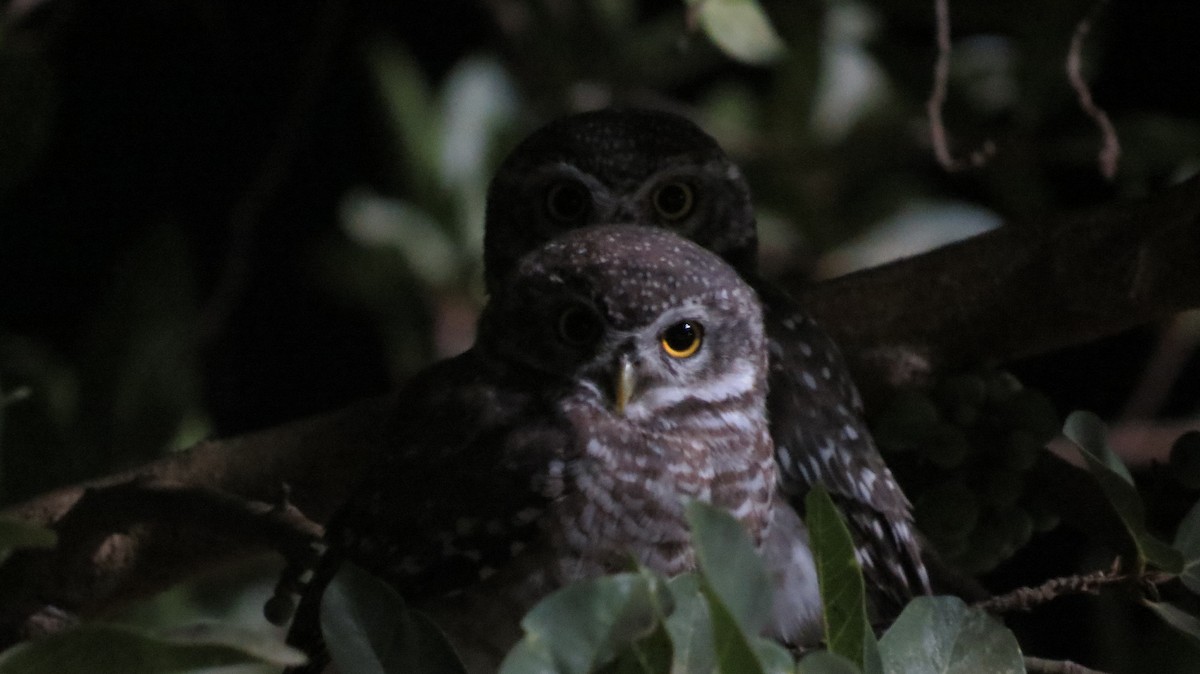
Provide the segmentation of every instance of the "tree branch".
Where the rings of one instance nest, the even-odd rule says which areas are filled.
[[[1035,355],[1086,342],[1171,316],[1200,302],[1200,190],[1200,176],[1164,191],[1150,200],[1132,204],[1110,205],[1080,214],[1024,225],[1010,224],[984,234],[917,256],[810,286],[794,293],[841,345],[864,387],[909,384],[932,372],[962,367],[988,360],[1004,361]]]
[[[27,550],[13,555],[0,569],[0,648],[25,637],[48,612],[91,616],[161,590],[205,568],[273,548],[292,558],[305,552],[304,545],[316,532],[296,511],[269,507],[257,502],[280,503],[285,484],[295,496],[295,508],[316,520],[324,521],[345,497],[368,455],[383,446],[395,404],[392,396],[371,399],[326,415],[227,440],[204,442],[190,449],[133,470],[48,493],[4,511],[0,515],[54,528],[59,534],[59,546],[52,550]]]
[[[1091,669],[1070,661],[1060,660],[1049,660],[1030,656],[1026,656],[1024,660],[1026,671],[1039,674],[1105,674],[1096,670]]]
[[[217,556],[267,548],[280,552],[296,568],[312,560],[324,530],[288,503],[269,504],[240,498],[215,489],[135,479],[125,483],[86,489],[72,508],[55,525],[61,541],[53,550],[30,550],[18,555],[0,571],[0,584],[5,585],[5,611],[15,608],[17,617],[30,612],[12,637],[19,638],[47,629],[46,615],[60,615],[62,598],[101,596],[119,581],[121,596],[135,596],[152,593],[189,574],[188,563],[198,563],[198,570],[214,562],[208,555],[183,555],[189,546],[214,551]],[[48,613],[41,594],[45,589],[59,595],[60,599]],[[5,624],[17,625],[16,620],[6,620]]]
[[[1017,611],[1028,611],[1062,596],[1080,594],[1098,594],[1102,587],[1121,584],[1153,585],[1170,581],[1175,575],[1152,571],[1136,575],[1119,572],[1119,560],[1108,570],[1100,570],[1073,576],[1053,578],[1035,587],[1019,587],[1005,594],[974,603],[975,607],[997,615]]]

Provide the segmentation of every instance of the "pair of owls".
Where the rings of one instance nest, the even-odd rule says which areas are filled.
[[[863,421],[860,399],[833,344],[791,300],[757,280],[755,221],[749,191],[739,172],[710,137],[682,117],[660,112],[605,110],[562,118],[529,136],[505,159],[489,189],[485,243],[485,275],[489,296],[473,349],[429,368],[402,389],[392,448],[371,466],[364,481],[327,527],[328,550],[302,600],[289,638],[321,661],[316,605],[341,560],[350,559],[393,584],[407,600],[431,613],[473,669],[491,670],[520,635],[518,622],[527,609],[558,586],[626,567],[628,554],[660,573],[672,575],[695,567],[683,510],[686,499],[702,499],[730,510],[758,542],[776,589],[770,634],[788,643],[813,644],[821,635],[817,580],[800,509],[810,485],[824,483],[847,517],[876,607],[885,612],[929,587],[906,500],[877,453]]]

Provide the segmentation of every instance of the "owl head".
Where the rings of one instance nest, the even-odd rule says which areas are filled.
[[[523,257],[500,291],[494,294],[480,321],[479,342],[501,360],[542,377],[551,378],[616,415],[638,423],[696,411],[694,406],[764,394],[767,365],[761,309],[755,293],[722,258],[669,231],[632,225],[586,227],[568,232]]]
[[[737,167],[727,158],[715,141],[690,121],[677,115],[659,111],[606,109],[564,117],[539,129],[517,146],[502,163],[489,187],[485,231],[485,279],[489,293],[495,292],[522,255],[564,232],[596,224],[621,222],[667,229],[712,250],[743,273],[754,270],[757,251],[754,217],[749,190]]]

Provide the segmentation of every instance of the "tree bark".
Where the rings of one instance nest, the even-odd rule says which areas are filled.
[[[281,503],[284,499],[312,520],[324,521],[344,499],[368,455],[384,445],[394,405],[392,395],[362,401],[341,410],[235,438],[208,441],[136,469],[50,492],[1,512],[0,516],[55,528],[60,540],[56,549],[19,551],[0,567],[0,649],[42,630],[59,615],[95,616],[137,598],[148,596],[207,568],[270,549],[296,555],[303,522],[273,526],[254,514],[256,502]]]
[[[1168,317],[1180,311],[1200,306],[1200,180],[1198,176],[1140,203],[1109,205],[1086,212],[1024,225],[1014,224],[917,256],[833,279],[795,292],[845,352],[860,382],[899,385],[921,374],[962,367],[989,360],[1004,362],[1087,342]]]

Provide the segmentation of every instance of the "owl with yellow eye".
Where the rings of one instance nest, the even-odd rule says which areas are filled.
[[[759,545],[765,545],[768,528],[786,534],[788,522],[775,517],[775,470],[765,408],[767,361],[760,306],[753,290],[719,257],[669,232],[634,226],[604,226],[572,230],[523,256],[482,312],[475,345],[464,354],[433,366],[403,388],[392,446],[374,462],[352,497],[327,526],[328,550],[304,594],[288,640],[309,652],[315,664],[303,671],[321,671],[320,596],[343,560],[351,560],[387,581],[445,630],[472,672],[491,672],[520,635],[520,617],[539,599],[571,582],[628,569],[630,559],[669,576],[696,568],[684,507],[689,500],[702,500],[732,512]],[[805,623],[815,629],[814,612]]]

